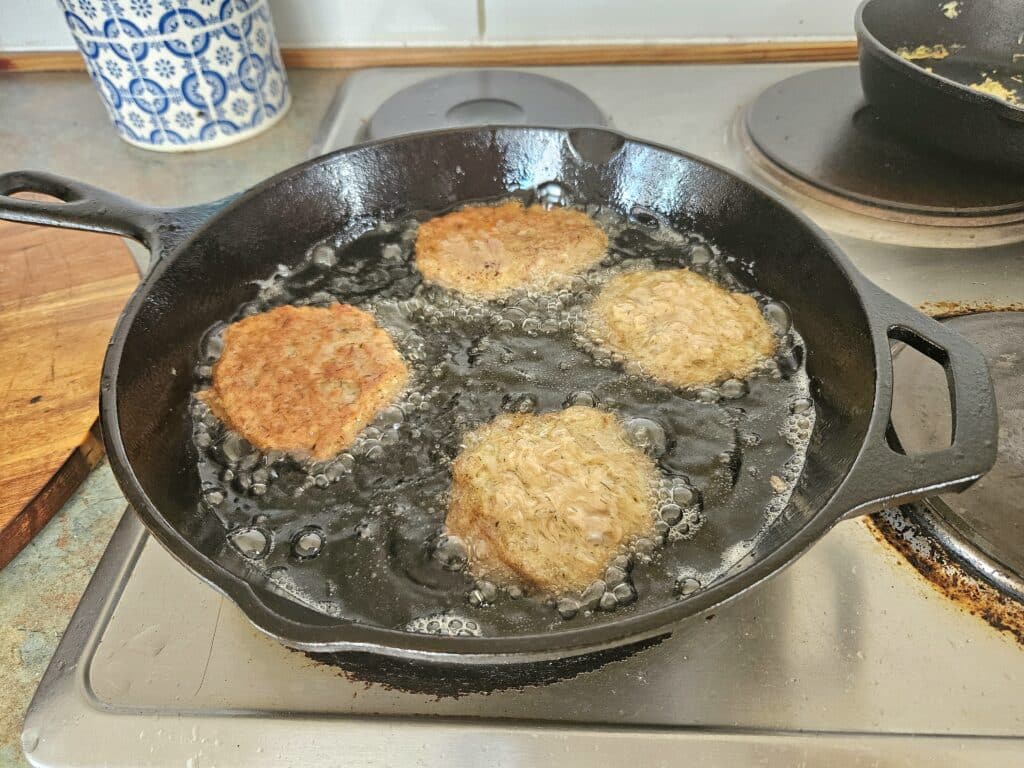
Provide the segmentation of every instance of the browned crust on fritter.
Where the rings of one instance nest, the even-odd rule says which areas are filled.
[[[225,329],[223,353],[213,369],[213,386],[198,394],[226,424],[262,450],[278,450],[319,459],[330,458],[349,446],[380,410],[406,386],[409,372],[390,338],[369,313],[349,305],[336,304],[326,308],[284,306],[239,320]]]
[[[588,333],[596,342],[620,359],[634,363],[646,374],[664,383],[681,387],[692,387],[748,376],[757,364],[774,353],[777,341],[755,300],[749,295],[730,292],[688,269],[625,272],[611,279],[600,292],[589,313]]]
[[[503,581],[510,579],[551,593],[583,589],[599,577],[622,546],[653,528],[657,471],[652,459],[629,442],[626,432],[614,414],[579,405],[563,411],[540,415],[528,414],[504,414],[466,436],[464,449],[453,463],[453,483],[446,525],[449,533],[463,538],[469,545],[473,572]]]
[[[604,257],[608,243],[607,235],[588,215],[576,210],[561,207],[547,210],[540,206],[525,207],[514,201],[499,205],[468,207],[427,221],[420,226],[415,246],[416,263],[425,280],[464,294],[486,299],[498,298],[518,289],[548,290],[565,284],[567,280],[595,265]]]

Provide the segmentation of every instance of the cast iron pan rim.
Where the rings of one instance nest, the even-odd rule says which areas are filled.
[[[855,13],[855,32],[860,44],[861,54],[872,55],[889,65],[933,88],[947,88],[953,91],[952,95],[963,101],[1001,111],[1014,120],[1019,120],[1024,111],[1024,105],[1015,105],[991,95],[971,89],[961,82],[946,77],[940,74],[927,72],[913,63],[905,60],[876,37],[869,29],[864,19],[864,14],[868,6],[876,2],[883,2],[887,0],[862,0]],[[865,50],[865,43],[871,44]]]
[[[455,638],[413,633],[345,621],[313,625],[285,619],[262,601],[251,585],[200,552],[166,520],[146,494],[127,457],[119,423],[117,405],[118,371],[125,341],[152,287],[179,254],[217,225],[222,216],[245,206],[256,196],[333,159],[380,146],[429,135],[493,136],[501,131],[556,133],[568,138],[575,129],[528,126],[493,126],[424,132],[357,145],[301,163],[267,179],[234,198],[204,221],[191,235],[157,263],[136,290],[118,321],[104,363],[103,378],[114,385],[101,391],[100,408],[105,445],[115,477],[145,526],[181,564],[236,603],[257,628],[288,646],[311,651],[334,650],[366,651],[397,658],[433,662],[515,664],[579,655],[641,640],[666,631],[666,626],[701,614],[727,602],[780,570],[826,533],[848,511],[833,509],[834,495],[785,542],[750,567],[674,604],[639,613],[634,611],[605,624],[509,638]],[[661,145],[645,142],[608,129],[584,128],[616,135],[624,140],[669,153],[728,176],[734,184],[747,187],[769,204],[797,219],[845,275],[865,317],[870,318],[863,294],[864,281],[829,237],[800,212],[790,208],[779,196],[707,160]],[[877,340],[872,333],[872,375],[877,388]],[[864,447],[864,441],[857,447],[851,467]],[[849,469],[835,488],[840,489],[849,475]]]

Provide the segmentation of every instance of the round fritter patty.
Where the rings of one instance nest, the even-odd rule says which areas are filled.
[[[239,320],[225,329],[223,351],[214,368],[212,388],[198,394],[224,422],[261,450],[278,450],[319,459],[330,458],[349,446],[380,410],[406,386],[409,372],[388,333],[378,326],[371,314],[344,303],[324,308],[284,306]]]
[[[527,288],[543,290],[565,284],[568,279],[598,263],[605,256],[608,240],[602,229],[585,213],[567,208],[544,209],[540,206],[523,207],[518,201],[499,205],[468,207],[424,222],[419,228],[415,249],[416,263],[425,280],[464,294],[485,299],[498,298],[515,290]]]
[[[758,363],[773,354],[776,344],[775,337],[754,299],[748,295],[730,292],[688,269],[669,270],[628,272],[615,276],[604,286],[590,309],[587,330],[592,339],[619,358],[637,364],[644,373],[666,384],[687,387],[716,383],[728,378],[743,378],[749,375]]]
[[[614,415],[594,408],[575,406],[556,413],[503,415],[465,436],[465,447],[453,463],[453,482],[446,524],[448,533],[467,541],[473,572],[503,581],[512,580],[552,593],[581,590],[601,576],[608,563],[625,544],[653,529],[657,472],[653,459],[630,443],[625,430]]]

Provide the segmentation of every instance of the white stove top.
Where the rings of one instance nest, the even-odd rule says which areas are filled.
[[[825,765],[1014,764],[1024,755],[1024,712],[1019,705],[1024,652],[1015,640],[949,603],[859,520],[840,524],[786,572],[717,612],[700,632],[675,637],[624,661],[548,686],[439,700],[350,679],[259,634],[232,604],[184,570],[147,535],[130,511],[122,521],[26,717],[24,742],[30,762],[40,765],[367,765],[610,765],[626,760],[645,764]],[[555,68],[535,70],[566,81],[588,94],[623,132],[684,149],[752,176],[735,131],[736,114],[767,85],[816,65],[746,65],[734,66]],[[1013,303],[1024,299],[1024,246],[1013,244],[966,249],[962,234],[900,224],[894,237],[890,225],[799,200],[800,205],[830,231],[867,276],[909,303],[932,301]],[[439,70],[368,70],[350,77],[318,142],[326,149],[351,143],[365,120],[388,95]],[[1009,240],[1005,231],[976,231],[972,243]],[[883,244],[880,239],[913,240],[913,229],[929,247]]]

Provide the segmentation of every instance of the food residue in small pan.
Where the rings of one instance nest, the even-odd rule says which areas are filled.
[[[988,73],[981,73],[983,79],[979,82],[969,84],[968,87],[978,92],[986,94],[1013,105],[1017,105],[1021,104],[1016,89],[1008,87]]]
[[[905,60],[914,62],[920,60],[940,60],[948,58],[952,52],[955,52],[957,47],[953,46],[953,51],[942,44],[937,44],[933,45],[918,45],[912,48],[908,46],[902,46],[896,49],[896,54]]]
[[[543,209],[524,194],[442,215],[424,212],[377,226],[352,239],[320,243],[292,268],[283,266],[257,286],[256,296],[206,333],[191,412],[203,497],[200,513],[217,515],[226,531],[221,561],[277,593],[327,615],[411,631],[453,635],[516,635],[547,631],[566,621],[596,623],[619,611],[669,604],[706,587],[745,556],[787,505],[802,469],[815,418],[801,340],[784,305],[741,284],[730,269],[733,260],[695,232],[680,232],[650,211],[621,212],[597,205]],[[459,252],[449,265],[442,257],[447,247]],[[421,230],[430,234],[429,248],[416,240]]]
[[[955,67],[946,65],[951,56],[963,50],[966,46],[955,44],[923,44],[914,46],[908,45],[898,47],[895,52],[901,58],[931,74],[937,73],[974,91],[988,95],[1014,106],[1022,105],[1017,88],[1007,84],[1007,80],[1024,84],[1024,77],[1020,74],[1008,74],[1000,72],[995,69],[974,73],[970,71],[972,66],[971,62],[960,60]],[[1015,66],[1024,59],[1024,54],[1012,54],[1010,63]]]

